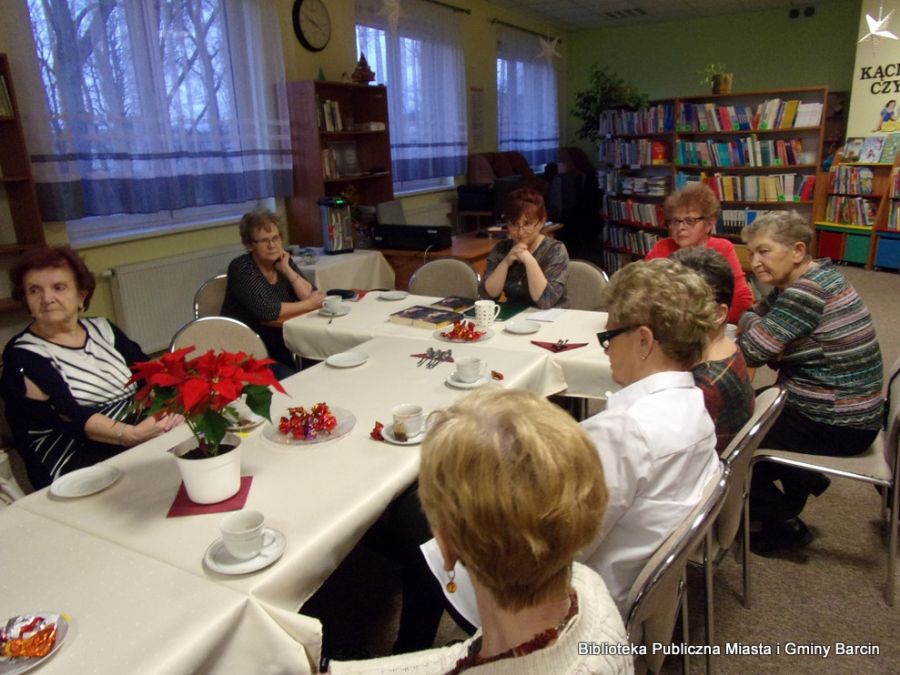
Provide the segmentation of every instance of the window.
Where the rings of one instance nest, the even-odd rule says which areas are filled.
[[[497,63],[498,133],[499,151],[515,150],[522,153],[533,168],[551,161],[556,161],[559,144],[557,82],[555,65],[536,57],[540,50],[540,41],[535,35],[504,26],[498,28]]]
[[[274,84],[284,80],[283,57],[275,3],[237,0],[157,0],[151,3],[128,0],[28,0],[37,64],[44,86],[26,101],[26,127],[44,220],[66,221],[71,242],[82,243],[150,231],[237,214],[258,199],[291,194],[290,141],[284,92]]]
[[[405,0],[395,30],[391,28],[389,18],[383,13],[381,0],[356,0],[357,20],[356,31],[358,51],[364,54],[376,74],[376,79],[387,86],[389,108],[392,163],[395,192],[401,192],[431,186],[452,185],[454,176],[465,173],[467,152],[464,61],[461,47],[459,19],[452,10],[419,0]]]

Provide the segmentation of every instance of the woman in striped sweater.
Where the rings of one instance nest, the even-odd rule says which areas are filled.
[[[88,308],[96,280],[79,255],[69,247],[30,249],[10,272],[13,298],[22,303],[33,318],[29,326],[10,340],[3,352],[3,371],[0,388],[6,403],[6,417],[26,466],[29,479],[35,489],[45,487],[58,476],[93,464],[162,433],[183,421],[178,415],[141,418],[128,411],[137,385],[129,384],[131,363],[147,359],[141,348],[105,318],[79,318],[79,313]]]
[[[762,282],[775,286],[770,295],[742,316],[739,326],[739,344],[749,366],[767,365],[778,371],[778,380],[788,391],[785,409],[760,446],[835,456],[855,455],[865,451],[877,435],[881,423],[883,370],[882,359],[871,315],[855,289],[828,259],[814,260],[810,257],[811,229],[797,212],[784,212],[759,218],[741,233],[751,253],[753,271]],[[756,552],[767,554],[808,544],[813,536],[798,517],[809,495],[821,495],[830,481],[823,475],[764,462],[755,466],[751,494],[751,518],[762,525],[751,541]]]

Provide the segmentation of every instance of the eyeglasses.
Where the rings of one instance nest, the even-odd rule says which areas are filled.
[[[268,238],[258,239],[251,239],[252,243],[265,246],[276,245],[282,241],[282,238],[280,234],[278,234]]]
[[[707,219],[707,216],[699,216],[697,217],[690,217],[670,219],[667,221],[669,228],[677,228],[683,224],[689,227],[693,227],[699,223],[701,223]]]
[[[538,227],[541,223],[537,221],[529,223],[526,222],[510,223],[507,224],[507,230],[530,230]]]
[[[638,326],[624,326],[626,327],[621,327],[610,330],[597,333],[597,338],[601,346],[604,350],[608,350],[612,339],[622,334],[633,330],[640,327]]]

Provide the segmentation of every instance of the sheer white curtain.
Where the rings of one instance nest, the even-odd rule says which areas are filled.
[[[540,51],[539,38],[532,34],[504,26],[498,26],[497,59],[498,142],[500,151],[515,150],[521,152],[532,166],[556,160],[559,144],[557,81],[555,66],[544,59],[535,58]]]
[[[284,84],[283,54],[275,2],[254,0],[27,0],[32,27],[34,53],[17,55],[38,62],[30,68],[39,73],[44,88],[34,87],[27,98],[25,126],[44,219],[69,221],[90,216],[127,213],[150,213],[285,195],[291,192],[290,138]]]
[[[403,0],[396,32],[391,31],[387,17],[382,12],[383,0],[356,0],[357,45],[375,72],[377,81],[386,85],[388,93],[393,176],[395,182],[459,175],[466,172],[467,146],[465,70],[461,43],[459,13],[421,0]]]

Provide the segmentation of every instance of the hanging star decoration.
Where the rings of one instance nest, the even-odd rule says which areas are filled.
[[[897,40],[900,39],[897,35],[887,29],[890,20],[894,10],[892,10],[885,16],[883,16],[883,5],[879,5],[878,19],[866,13],[866,19],[868,26],[868,32],[858,42],[870,41],[872,45],[873,54],[880,38]]]
[[[383,0],[382,8],[379,10],[378,14],[385,16],[387,19],[389,27],[392,33],[397,33],[399,20],[402,13],[400,2],[400,0]]]
[[[554,58],[560,58],[560,55],[556,49],[556,47],[559,42],[559,38],[553,38],[549,40],[539,36],[540,50],[536,57],[538,59],[544,59],[550,64]]]

